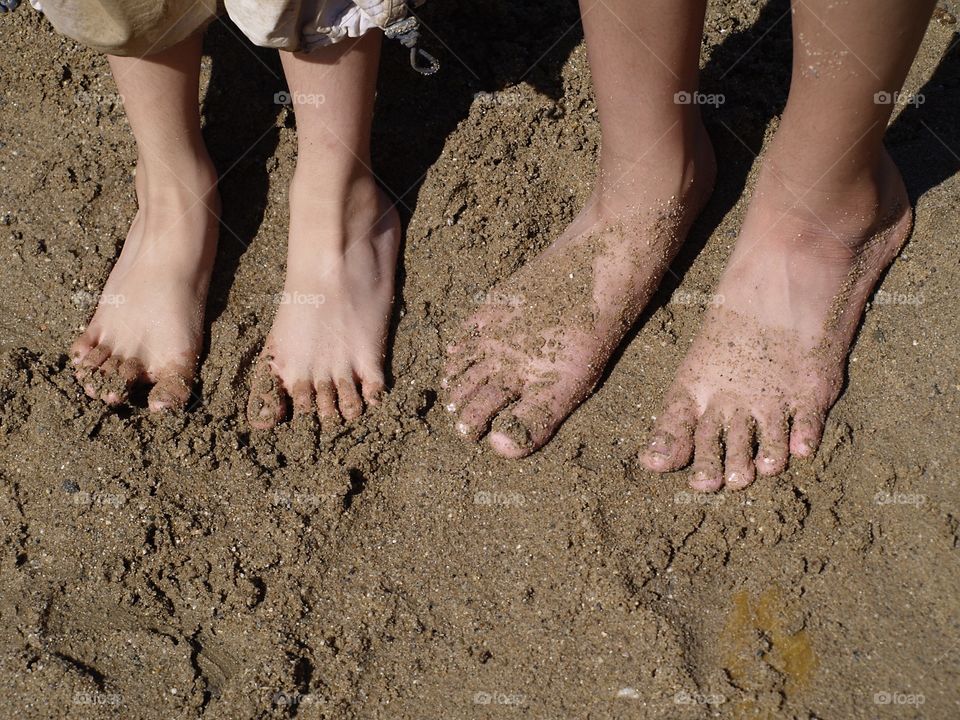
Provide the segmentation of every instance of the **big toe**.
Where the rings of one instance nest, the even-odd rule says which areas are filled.
[[[500,413],[493,422],[493,430],[489,436],[489,442],[494,451],[505,457],[513,459],[525,457],[543,446],[553,435],[564,420],[585,394],[577,389],[564,387],[558,383],[543,389],[532,392],[528,389],[515,406]]]
[[[464,437],[474,441],[478,440],[489,428],[492,418],[517,398],[517,392],[516,383],[507,381],[501,378],[490,377],[478,388],[464,405],[460,412],[456,427],[457,432]]]
[[[151,411],[158,412],[185,407],[191,397],[191,387],[193,379],[193,368],[184,366],[172,366],[158,373],[156,382],[148,396],[148,406]]]

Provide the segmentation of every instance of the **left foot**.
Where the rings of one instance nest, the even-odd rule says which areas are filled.
[[[737,245],[717,288],[717,304],[708,310],[701,329],[666,395],[664,412],[660,416],[640,460],[648,469],[660,472],[677,470],[694,458],[692,488],[703,491],[746,488],[757,474],[774,476],[786,467],[789,455],[812,456],[819,444],[827,413],[841,391],[846,358],[868,298],[878,280],[908,238],[912,216],[901,176],[885,151],[872,169],[855,182],[800,184],[784,179],[772,158],[764,163]]]

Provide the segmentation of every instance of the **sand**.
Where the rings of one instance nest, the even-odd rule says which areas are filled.
[[[71,375],[65,350],[87,319],[134,211],[134,145],[103,58],[57,37],[43,19],[25,7],[0,19],[0,288],[0,716],[24,718],[445,718],[956,717],[960,712],[960,612],[958,477],[960,473],[960,258],[960,59],[952,1],[932,23],[906,87],[925,101],[899,109],[888,139],[916,204],[916,230],[869,309],[852,354],[847,390],[831,414],[820,453],[740,493],[703,496],[687,491],[684,474],[656,477],[634,463],[635,452],[693,335],[739,227],[753,178],[754,157],[776,126],[788,84],[789,22],[784,1],[726,0],[711,3],[703,49],[703,91],[726,97],[706,114],[721,166],[716,192],[650,307],[596,390],[545,450],[515,463],[459,440],[436,392],[444,345],[496,280],[513,271],[558,235],[590,194],[599,136],[586,56],[573,2],[483,3],[436,3],[426,8],[425,46],[443,60],[441,72],[427,79],[410,72],[401,47],[385,51],[375,139],[377,172],[399,199],[405,230],[387,400],[359,421],[320,431],[309,417],[268,432],[251,432],[243,417],[252,366],[270,323],[284,264],[287,189],[295,159],[293,116],[272,100],[284,88],[275,54],[241,44],[234,28],[216,25],[208,35],[203,89],[206,136],[221,173],[225,213],[196,400],[185,415],[150,416],[140,395],[130,409],[108,410],[85,399]]]

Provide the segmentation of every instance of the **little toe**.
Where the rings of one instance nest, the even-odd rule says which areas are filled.
[[[286,393],[280,380],[274,373],[267,358],[261,358],[258,362],[253,374],[247,408],[248,421],[252,427],[263,430],[272,428],[283,419],[286,413]]]
[[[349,421],[355,419],[361,415],[363,411],[363,403],[360,395],[357,389],[355,380],[351,378],[342,377],[335,382],[340,413],[344,419]]]
[[[157,373],[157,381],[148,396],[148,406],[151,411],[156,412],[181,408],[187,404],[191,396],[191,388],[193,380],[193,368],[186,365],[173,365]]]
[[[677,470],[690,462],[694,447],[694,431],[697,415],[695,403],[686,393],[678,393],[668,398],[662,413],[656,422],[646,447],[640,457],[641,463],[648,469],[655,472],[667,472]]]
[[[368,362],[359,366],[357,374],[360,379],[360,383],[361,395],[364,403],[369,407],[377,405],[380,403],[386,388],[384,375],[383,371],[378,363]]]
[[[824,416],[813,408],[805,408],[797,412],[794,416],[791,428],[789,448],[791,453],[803,457],[810,457],[816,452],[823,434],[824,424]]]
[[[755,478],[755,467],[753,459],[753,419],[745,413],[736,413],[730,421],[725,436],[724,484],[728,489],[735,490],[743,489],[752,483]]]
[[[756,469],[759,474],[765,476],[771,476],[779,474],[786,468],[789,454],[788,445],[788,423],[786,413],[778,409],[771,412],[754,413],[757,420],[758,444],[758,450],[755,462]]]
[[[459,434],[473,441],[477,440],[488,430],[492,417],[503,409],[517,398],[516,388],[507,386],[498,379],[491,378],[486,385],[479,389],[464,406],[460,414],[456,427]]]
[[[698,421],[694,435],[694,450],[693,473],[689,483],[692,488],[704,492],[711,492],[717,490],[723,485],[724,479],[721,458],[721,448],[720,437],[722,429],[721,418],[718,413],[709,408],[706,413]]]

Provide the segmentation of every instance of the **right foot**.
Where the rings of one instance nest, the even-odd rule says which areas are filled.
[[[715,166],[709,140],[701,125],[689,147],[628,167],[627,175],[600,177],[592,198],[568,229],[542,254],[488,293],[483,307],[467,321],[464,336],[448,348],[450,355],[441,384],[449,393],[447,409],[457,415],[456,429],[465,438],[476,441],[493,426],[488,440],[496,452],[511,459],[526,456],[545,444],[563,421],[592,391],[609,359],[654,292],[712,190]]]
[[[192,160],[176,170],[167,166],[149,167],[143,161],[137,165],[136,186],[138,208],[119,257],[104,286],[94,316],[70,350],[76,376],[87,395],[113,406],[125,401],[133,385],[143,382],[153,385],[148,397],[149,409],[156,411],[185,405],[189,399],[201,345],[205,301],[216,249],[219,207],[216,173],[208,157]]]
[[[395,267],[399,244],[399,218],[390,201],[368,173],[347,182],[330,182],[321,171],[298,170],[290,189],[290,229],[286,278],[272,327],[252,379],[248,408],[249,424],[258,429],[268,429],[284,419],[290,398],[295,416],[317,412],[323,424],[358,418],[365,405],[377,404],[385,387],[383,365],[393,296]]]

